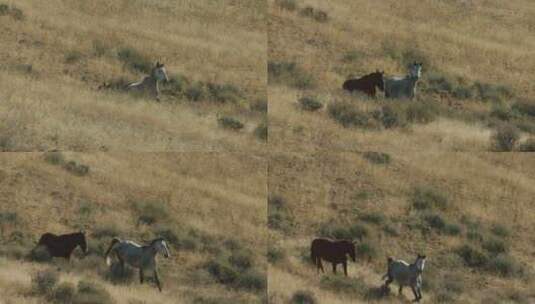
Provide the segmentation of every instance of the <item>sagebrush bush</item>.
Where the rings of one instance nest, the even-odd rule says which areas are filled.
[[[352,225],[345,225],[340,223],[336,221],[329,221],[329,222],[322,224],[318,230],[318,234],[323,237],[338,239],[344,239],[349,240],[358,239],[362,239],[368,236],[369,234],[368,228],[362,224],[356,223]]]
[[[267,255],[267,259],[269,263],[274,264],[285,259],[286,255],[282,248],[274,246],[269,246],[268,248]]]
[[[368,242],[364,242],[362,243],[358,243],[355,247],[356,252],[356,256],[361,259],[365,259],[369,260],[374,259],[377,257],[377,250],[373,243]]]
[[[505,152],[512,151],[515,147],[520,137],[520,133],[518,129],[514,126],[510,124],[502,124],[497,128],[491,138],[493,145],[495,151]]]
[[[42,246],[38,246],[33,249],[30,252],[28,257],[30,261],[38,262],[40,263],[49,262],[53,259],[46,247]]]
[[[282,84],[286,85],[300,89],[309,89],[314,87],[315,83],[311,75],[305,71],[294,62],[280,62],[268,61],[268,82],[276,84]]]
[[[511,256],[504,254],[500,254],[495,257],[491,258],[488,262],[487,268],[492,272],[505,277],[519,277],[523,276],[524,272],[524,267],[514,260]]]
[[[62,165],[65,163],[65,159],[62,153],[60,152],[48,152],[44,153],[44,160],[53,165]]]
[[[250,102],[250,107],[251,111],[253,111],[261,113],[267,113],[268,111],[268,104],[267,99],[263,98],[261,98]]]
[[[25,16],[22,10],[12,5],[8,5],[4,3],[0,4],[0,16],[10,16],[14,19],[20,21],[24,20]]]
[[[244,128],[244,124],[238,119],[234,117],[227,116],[223,116],[223,117],[218,118],[218,123],[222,128],[236,131],[240,130]]]
[[[330,117],[345,127],[357,127],[370,128],[373,124],[369,115],[369,114],[358,109],[354,104],[347,102],[343,102],[335,101],[337,102],[330,103],[327,108]]]
[[[71,64],[77,62],[81,60],[83,56],[81,52],[76,50],[72,50],[72,51],[67,52],[64,57],[65,61],[67,64]]]
[[[268,198],[268,227],[272,229],[279,230],[288,233],[291,231],[294,225],[293,220],[294,220],[290,210],[287,205],[287,203],[282,196],[276,195],[270,195]]]
[[[253,270],[248,270],[248,271],[241,273],[238,278],[235,284],[236,288],[242,289],[254,292],[258,292],[266,290],[267,285],[267,281],[265,273],[260,272]]]
[[[301,16],[311,18],[319,22],[323,23],[328,21],[328,15],[325,11],[309,6],[305,6],[307,7],[302,8],[299,13]]]
[[[364,295],[367,292],[368,288],[361,279],[334,275],[326,275],[321,278],[320,282],[320,286],[323,288],[330,289],[339,292],[360,296]]]
[[[414,190],[411,196],[412,206],[416,209],[420,210],[435,209],[446,210],[449,204],[449,201],[445,193],[435,188],[427,186],[417,186]]]
[[[377,164],[389,164],[391,160],[391,158],[389,154],[388,153],[369,151],[363,153],[363,157],[365,158],[372,163]]]
[[[93,304],[97,303],[102,304],[114,304],[115,302],[110,294],[104,287],[99,284],[90,281],[82,280],[78,282],[78,292],[74,298],[71,304]]]
[[[498,224],[494,224],[491,228],[491,232],[497,236],[502,237],[507,237],[510,235],[510,231],[507,227],[502,224],[496,223]]]
[[[168,221],[170,212],[167,202],[163,201],[136,201],[131,203],[138,217],[137,223],[140,224],[152,225],[153,224]]]
[[[430,103],[414,102],[407,105],[406,111],[406,118],[408,122],[415,123],[426,124],[431,122],[436,119],[438,110],[434,104]]]
[[[82,164],[80,164],[75,161],[67,161],[63,166],[66,170],[75,175],[80,176],[84,176],[88,174],[90,170],[89,166]]]
[[[296,0],[276,0],[275,3],[280,7],[283,9],[291,11],[295,11],[298,7]]]
[[[302,109],[308,111],[316,111],[322,108],[323,104],[317,97],[313,96],[303,96],[305,97],[301,97],[298,101],[301,108]]]
[[[515,102],[512,106],[512,110],[520,114],[521,115],[523,115],[531,117],[535,117],[535,103],[527,101],[519,101]]]
[[[506,252],[508,248],[507,247],[506,243],[502,240],[494,237],[493,239],[492,237],[485,240],[482,245],[483,249],[487,250],[490,254],[495,255],[501,254]]]
[[[268,125],[266,121],[263,121],[255,128],[254,133],[257,138],[262,141],[267,141],[268,137]]]
[[[152,64],[148,57],[141,53],[135,49],[130,47],[123,47],[118,51],[117,55],[120,61],[121,61],[129,68],[149,75],[152,69]]]
[[[74,284],[68,282],[64,282],[57,285],[57,286],[54,290],[52,296],[53,302],[59,304],[71,304],[73,301],[76,294],[76,288]]]
[[[365,213],[359,216],[359,219],[364,221],[378,225],[379,225],[385,222],[386,218],[385,217],[382,213],[376,212],[372,212],[368,213]]]
[[[206,86],[209,95],[212,100],[221,103],[236,103],[242,99],[243,97],[241,90],[237,87],[231,84],[226,84],[208,83]]]
[[[519,144],[518,150],[522,152],[535,152],[535,138],[530,138],[525,141]]]
[[[39,271],[32,276],[32,286],[33,290],[36,294],[43,295],[51,295],[55,287],[59,280],[59,275],[56,271],[50,270],[43,270]]]
[[[290,303],[293,304],[315,304],[319,303],[316,297],[312,291],[306,290],[298,290],[293,294],[291,300],[290,298]]]
[[[456,249],[456,253],[464,260],[465,265],[475,268],[481,268],[487,265],[489,261],[489,257],[485,253],[474,247],[470,245],[466,244]]]
[[[402,127],[406,125],[406,116],[404,112],[401,107],[395,107],[391,105],[385,105],[381,107],[381,109],[373,112],[374,118],[381,122],[384,127],[388,129],[398,127]]]
[[[513,92],[510,88],[503,85],[496,85],[487,83],[475,82],[473,86],[474,86],[476,92],[480,99],[484,101],[502,102],[504,100],[513,96]]]

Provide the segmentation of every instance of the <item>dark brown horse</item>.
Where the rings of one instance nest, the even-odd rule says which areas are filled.
[[[332,240],[319,238],[313,240],[311,244],[311,257],[313,262],[316,266],[319,274],[320,268],[323,273],[324,271],[323,266],[321,262],[322,259],[328,262],[332,263],[333,269],[333,273],[336,273],[336,264],[343,264],[344,273],[347,277],[347,255],[349,255],[354,262],[356,261],[355,256],[355,246],[353,242],[345,240]]]
[[[377,71],[374,73],[369,74],[357,79],[350,79],[346,80],[343,84],[343,89],[351,92],[356,91],[360,91],[366,94],[371,97],[376,97],[376,86],[382,91],[384,91],[384,87],[383,76],[384,72]]]
[[[82,230],[81,232],[74,233],[61,235],[57,235],[50,233],[46,233],[41,236],[37,245],[38,246],[44,246],[52,257],[61,257],[69,259],[72,253],[77,246],[80,246],[85,255],[87,252],[87,244],[85,234]]]

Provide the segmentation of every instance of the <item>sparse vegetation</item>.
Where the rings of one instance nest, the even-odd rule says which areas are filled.
[[[419,186],[414,189],[411,197],[412,205],[415,209],[419,210],[423,210],[436,209],[445,210],[448,206],[449,202],[446,194],[432,187],[423,186]]]
[[[2,3],[0,3],[0,17],[3,16],[9,16],[18,21],[21,21],[25,19],[25,15],[24,15],[23,11],[15,6]]]
[[[314,304],[318,303],[318,301],[313,292],[306,290],[297,290],[292,296],[291,301],[290,299],[291,304]]]
[[[373,124],[368,114],[364,112],[359,110],[355,105],[347,102],[342,102],[336,101],[329,104],[327,109],[330,117],[345,127],[353,127],[370,128]]]
[[[328,15],[325,11],[309,6],[307,6],[301,9],[299,14],[304,17],[306,17],[314,19],[315,21],[323,23],[328,21]]]
[[[45,270],[39,271],[32,277],[32,283],[33,291],[37,294],[46,296],[51,295],[55,287],[59,280],[59,274],[52,270]]]
[[[388,153],[369,151],[363,153],[364,158],[365,158],[372,163],[377,164],[389,164],[391,160],[391,158],[389,154]]]
[[[281,196],[277,195],[271,195],[268,199],[268,226],[269,228],[282,231],[286,233],[289,233],[293,227],[293,218],[285,200]]]
[[[90,304],[94,303],[105,304],[111,304],[115,303],[114,299],[111,296],[107,290],[100,285],[96,283],[89,281],[83,280],[78,282],[78,291],[75,297],[74,296],[73,304]]]
[[[519,130],[515,126],[508,124],[503,124],[497,127],[495,132],[492,136],[493,147],[495,151],[501,152],[505,152],[512,151],[515,147],[520,137]]]
[[[298,6],[296,0],[276,0],[275,3],[280,7],[283,9],[290,11],[294,11],[296,10]]]
[[[268,79],[270,83],[277,84],[283,84],[300,89],[309,89],[314,87],[315,83],[311,75],[310,75],[294,62],[280,62],[268,61]]]
[[[147,74],[150,74],[153,64],[149,58],[145,55],[141,53],[137,50],[131,47],[121,47],[117,53],[118,59],[123,62],[124,65],[133,70]]]
[[[237,131],[244,128],[244,124],[241,122],[236,118],[228,116],[224,116],[219,118],[218,119],[218,124],[223,128],[232,130]]]
[[[257,126],[254,131],[255,136],[260,140],[265,141],[267,141],[268,137],[268,123],[265,121],[264,121]]]
[[[316,111],[322,108],[324,104],[320,101],[319,101],[317,97],[311,96],[305,96],[301,98],[300,97],[299,102],[301,109],[308,111]]]

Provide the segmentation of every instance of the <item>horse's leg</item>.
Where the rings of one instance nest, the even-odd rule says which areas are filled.
[[[321,258],[318,258],[318,263],[320,268],[323,274],[325,272],[322,264]]]
[[[140,280],[140,284],[143,284],[144,280],[143,268],[139,268],[139,274]]]
[[[158,277],[158,273],[156,269],[154,269],[154,278],[156,282],[158,288],[161,293],[162,290],[160,281]]]
[[[334,275],[335,273],[336,275],[336,263],[333,262],[332,265]]]
[[[420,299],[418,294],[414,285],[411,285],[411,289],[415,297],[414,301],[418,302],[419,300]]]
[[[345,276],[348,276],[347,269],[347,261],[345,262],[343,262],[343,267]]]
[[[399,288],[399,292],[398,290],[399,295],[403,295],[402,294],[403,285],[400,285]]]

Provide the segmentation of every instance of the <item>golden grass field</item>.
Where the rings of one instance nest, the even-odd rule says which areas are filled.
[[[265,112],[251,110],[251,105],[266,100],[266,3],[262,1],[125,1],[64,1],[4,0],[0,4],[22,11],[22,18],[13,18],[11,11],[0,16],[1,45],[0,50],[0,110],[2,151],[42,151],[46,150],[91,151],[125,150],[142,151],[218,151],[260,150],[265,143],[254,136],[254,129],[265,120]],[[97,89],[101,84],[121,77],[131,82],[140,80],[144,73],[128,68],[117,56],[123,48],[134,51],[154,64],[158,59],[165,63],[169,76],[182,75],[190,80],[237,87],[242,93],[239,103],[217,104],[203,99],[193,102],[164,95],[160,104],[149,98],[135,98],[125,93]],[[227,115],[238,119],[246,126],[240,131],[225,130],[218,125],[218,117]]]
[[[287,79],[270,75],[269,102],[270,145],[279,150],[309,151],[378,149],[402,153],[415,150],[442,151],[488,151],[491,147],[491,136],[501,120],[511,121],[521,129],[519,142],[532,138],[531,124],[534,117],[523,117],[523,124],[509,118],[495,119],[492,112],[496,109],[509,113],[516,99],[525,100],[532,105],[531,97],[534,93],[533,80],[535,61],[533,56],[535,8],[531,1],[481,1],[477,0],[457,1],[313,1],[269,0],[269,33],[268,58],[271,63],[295,63],[300,70],[292,76],[310,80],[315,84],[304,88],[289,85]],[[345,128],[329,117],[327,107],[337,101],[345,101],[366,113],[387,105],[396,108],[405,102],[384,100],[381,91],[377,100],[350,95],[342,90],[342,83],[351,75],[358,77],[379,69],[385,71],[385,75],[406,75],[405,64],[413,60],[424,61],[423,74],[415,102],[440,113],[427,124],[413,123],[399,128]],[[452,94],[443,94],[428,91],[432,86],[430,79],[436,75],[458,80],[467,87],[479,82],[494,87],[504,87],[512,95],[492,101],[482,101],[476,94],[463,100]],[[315,96],[325,105],[322,110],[310,113],[299,108],[297,101],[301,96]],[[327,21],[323,22],[301,15],[306,6],[327,14]],[[296,9],[286,9],[288,3],[296,3]],[[483,89],[483,96],[492,93]]]
[[[265,296],[265,286],[258,289],[219,283],[208,271],[205,264],[227,255],[242,254],[251,265],[251,270],[260,285],[266,277],[265,249],[267,245],[266,230],[266,160],[262,157],[233,153],[61,153],[66,163],[72,161],[89,166],[89,174],[78,176],[67,170],[60,164],[53,164],[49,159],[59,153],[0,153],[0,215],[0,303],[51,303],[45,297],[35,294],[31,279],[38,270],[47,269],[60,272],[60,282],[77,282],[81,280],[91,280],[102,285],[118,303],[260,303]],[[112,283],[104,277],[108,271],[102,253],[109,244],[112,234],[140,242],[156,237],[161,229],[172,231],[165,234],[170,243],[171,259],[158,258],[163,290],[160,294],[152,281],[139,286],[137,272],[129,283]],[[81,259],[79,248],[69,264],[59,258],[47,263],[39,263],[25,257],[43,232],[52,232],[58,234],[76,231],[81,228],[86,229],[90,255]],[[152,225],[137,221],[142,216],[160,215]],[[16,218],[8,220],[6,214],[15,214]],[[176,240],[170,238],[174,233]]]
[[[386,256],[392,256],[412,263],[417,253],[425,253],[428,259],[424,273],[423,303],[534,303],[535,295],[531,287],[535,269],[532,261],[535,256],[533,219],[535,212],[533,201],[533,187],[535,175],[531,169],[534,159],[530,154],[464,153],[437,153],[417,152],[409,154],[392,155],[389,164],[376,164],[369,161],[363,154],[351,152],[329,153],[280,153],[273,155],[270,164],[269,189],[271,198],[269,207],[270,242],[269,293],[270,303],[287,303],[296,292],[302,290],[312,292],[318,303],[409,303],[413,298],[410,288],[405,288],[403,297],[397,297],[397,286],[394,282],[388,298],[374,297],[374,291],[382,285],[381,276],[386,273]],[[326,274],[318,275],[310,260],[309,246],[312,239],[321,235],[322,227],[348,230],[355,225],[368,232],[360,242],[372,247],[371,260],[366,255],[369,251],[361,251],[356,263],[349,262],[349,279],[344,279],[340,264],[337,276],[331,276],[331,264],[324,262]],[[502,244],[509,259],[524,266],[526,273],[520,275],[475,267],[467,267],[457,251],[460,246],[468,244],[491,258],[491,240]],[[417,188],[432,189],[447,199],[446,207],[419,211],[412,201]],[[454,233],[431,224],[424,218],[429,214],[438,215],[444,222],[457,228]],[[494,231],[497,225],[507,231],[506,236]],[[329,278],[342,281],[329,286]],[[279,202],[275,205],[274,197],[279,197]]]

